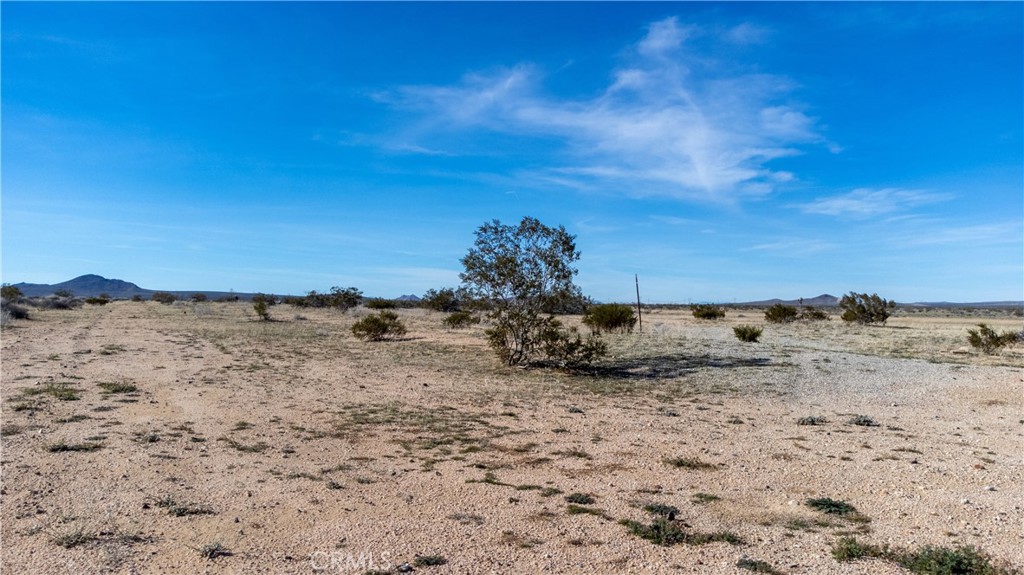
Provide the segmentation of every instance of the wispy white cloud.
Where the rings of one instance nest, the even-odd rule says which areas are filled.
[[[559,154],[545,166],[523,174],[524,178],[576,188],[623,192],[637,196],[656,195],[728,203],[743,197],[770,194],[780,183],[794,179],[794,174],[772,168],[771,160],[799,154],[803,145],[826,145],[816,122],[791,100],[794,83],[777,75],[744,73],[695,50],[687,41],[700,35],[702,43],[754,41],[755,28],[708,31],[671,18],[650,24],[645,36],[626,52],[626,64],[614,70],[607,88],[590,99],[565,99],[543,92],[544,74],[530,63],[466,76],[457,84],[446,86],[408,86],[376,98],[422,115],[402,136],[406,150],[438,150],[445,146],[434,143],[455,132],[480,129],[495,133],[551,139],[560,144]]]
[[[906,245],[922,246],[933,245],[990,245],[997,244],[1020,245],[1024,226],[1020,221],[1009,221],[984,224],[938,227],[934,227],[929,233],[908,235],[899,239]]]
[[[761,44],[767,41],[767,38],[770,32],[767,28],[750,23],[743,23],[729,29],[725,34],[725,38],[732,43],[743,45],[752,45]]]
[[[939,193],[922,190],[895,188],[858,188],[847,193],[823,198],[795,206],[805,213],[861,219],[898,212],[922,205],[945,201],[951,198],[951,194]]]
[[[793,256],[806,256],[834,249],[835,245],[829,242],[813,239],[785,239],[777,241],[759,244],[750,247],[743,251],[752,251],[778,253]]]

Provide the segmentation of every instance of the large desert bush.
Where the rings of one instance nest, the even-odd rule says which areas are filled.
[[[884,324],[890,315],[890,310],[894,309],[896,305],[895,301],[890,301],[880,297],[876,294],[871,294],[851,292],[840,299],[839,306],[842,311],[841,319],[848,322],[853,322],[864,324],[880,323]]]
[[[712,320],[719,319],[725,316],[725,310],[717,306],[709,304],[694,304],[690,306],[693,317],[700,319],[707,319]]]
[[[461,291],[453,288],[429,289],[421,299],[420,305],[424,307],[435,311],[451,313],[461,310],[465,294]]]
[[[518,226],[504,225],[496,220],[481,226],[476,232],[475,245],[462,260],[464,271],[460,276],[467,294],[475,300],[486,303],[492,327],[487,330],[488,341],[499,358],[509,366],[542,363],[547,361],[576,366],[604,355],[605,347],[593,336],[584,341],[578,334],[565,330],[550,311],[569,302],[583,299],[579,288],[573,284],[573,277],[578,271],[571,266],[580,256],[573,237],[561,226],[554,228],[546,226],[536,219],[525,217]]]
[[[18,287],[8,284],[3,284],[0,288],[0,298],[6,301],[13,302],[17,302],[24,295]]]
[[[799,313],[796,307],[782,304],[774,304],[765,311],[765,320],[772,323],[789,323],[797,320]]]
[[[738,325],[733,328],[734,334],[740,341],[751,343],[756,343],[759,339],[763,332],[762,328],[749,325]]]
[[[978,323],[978,330],[968,329],[968,342],[971,346],[988,354],[993,353],[1000,348],[1011,345],[1020,340],[1024,332],[1005,331],[1001,335],[983,323]]]
[[[341,288],[336,286],[331,288],[330,293],[319,293],[316,291],[310,291],[306,296],[296,297],[294,296],[285,298],[283,302],[300,307],[323,308],[329,307],[340,310],[344,312],[357,306],[362,300],[362,292],[355,287]]]
[[[166,292],[156,292],[152,294],[151,299],[154,301],[167,305],[174,303],[178,299],[176,295]]]
[[[446,316],[443,322],[446,327],[453,329],[459,329],[467,327],[471,325],[479,324],[481,320],[480,317],[468,311],[455,311]]]
[[[399,337],[407,333],[404,325],[399,319],[397,313],[387,310],[383,310],[376,314],[367,316],[356,322],[351,328],[354,335],[359,338],[369,341],[380,341]]]
[[[631,333],[636,323],[637,319],[631,306],[620,304],[602,304],[591,306],[586,312],[582,320],[594,333],[610,332]]]

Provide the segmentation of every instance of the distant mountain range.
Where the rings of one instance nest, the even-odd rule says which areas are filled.
[[[159,291],[173,294],[182,299],[186,299],[197,293],[205,294],[208,299],[214,300],[226,297],[236,297],[247,300],[256,294],[246,293],[200,290],[180,291],[147,289],[130,282],[117,279],[109,279],[93,274],[88,274],[57,284],[42,284],[24,283],[12,284],[28,297],[41,297],[50,295],[61,290],[66,290],[79,297],[93,297],[106,294],[115,299],[129,299],[137,295],[149,300],[153,294]],[[838,306],[839,297],[828,294],[823,294],[815,297],[791,300],[773,299],[732,304],[734,305],[765,307],[776,304],[813,306],[826,308]],[[909,307],[965,307],[988,308],[1024,308],[1024,301],[993,301],[989,302],[958,303],[954,302],[919,302],[898,304]],[[396,299],[404,301],[419,301],[420,297],[413,295],[404,295]]]
[[[838,306],[839,298],[828,294],[823,294],[812,298],[806,298],[794,300],[788,300],[774,299],[750,302],[746,302],[736,305],[744,305],[762,307],[766,307],[777,304],[790,305],[800,305],[818,307],[833,307]]]
[[[105,294],[115,299],[129,299],[135,296],[140,296],[145,299],[150,299],[153,294],[159,291],[173,294],[182,299],[186,299],[197,293],[205,294],[207,298],[212,300],[224,297],[232,297],[236,296],[242,299],[249,299],[256,294],[200,290],[185,291],[155,290],[142,288],[133,283],[117,279],[109,279],[93,274],[88,274],[57,284],[42,284],[24,283],[12,284],[28,297],[42,297],[51,295],[61,290],[65,290],[78,297],[94,297]]]

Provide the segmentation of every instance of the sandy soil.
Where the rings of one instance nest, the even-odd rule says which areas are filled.
[[[353,338],[348,328],[361,314],[273,307],[274,322],[259,322],[246,304],[175,304],[116,302],[107,306],[43,312],[2,331],[2,568],[5,573],[332,573],[394,572],[407,561],[425,573],[750,573],[737,562],[762,561],[779,573],[903,573],[883,560],[837,562],[830,551],[841,537],[908,548],[974,546],[1009,567],[1024,568],[1024,357],[1019,348],[984,357],[966,347],[966,329],[983,320],[1000,329],[1021,329],[1020,317],[895,317],[884,327],[848,326],[839,321],[766,328],[760,344],[738,343],[730,328],[739,323],[763,324],[759,310],[733,311],[720,322],[696,321],[684,311],[660,311],[644,317],[645,333],[609,336],[612,353],[599,372],[587,375],[501,368],[484,346],[481,329],[445,331],[440,313],[400,310],[410,332],[402,341],[369,344]],[[716,534],[727,541],[661,546],[633,535],[622,520],[652,524],[651,503],[676,507],[675,524],[688,534]],[[831,516],[808,506],[807,499],[824,497],[849,503],[858,513]],[[825,417],[821,425],[798,425],[798,418]]]

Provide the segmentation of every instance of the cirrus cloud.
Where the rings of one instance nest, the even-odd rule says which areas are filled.
[[[537,159],[530,170],[518,173],[521,179],[547,183],[560,182],[568,188],[623,192],[635,196],[660,196],[724,203],[769,193],[796,176],[771,166],[772,160],[800,154],[807,145],[827,145],[815,120],[792,101],[794,83],[779,75],[744,72],[730,62],[720,62],[696,49],[690,39],[700,37],[701,45],[735,41],[734,36],[679,23],[675,17],[650,24],[645,35],[625,53],[625,64],[612,71],[606,89],[588,98],[564,98],[544,92],[544,73],[531,63],[464,76],[456,85],[405,86],[383,97],[386,102],[419,115],[399,138],[407,140],[398,148],[439,150],[451,138],[464,145],[466,132],[478,131],[557,142],[551,156]]]

